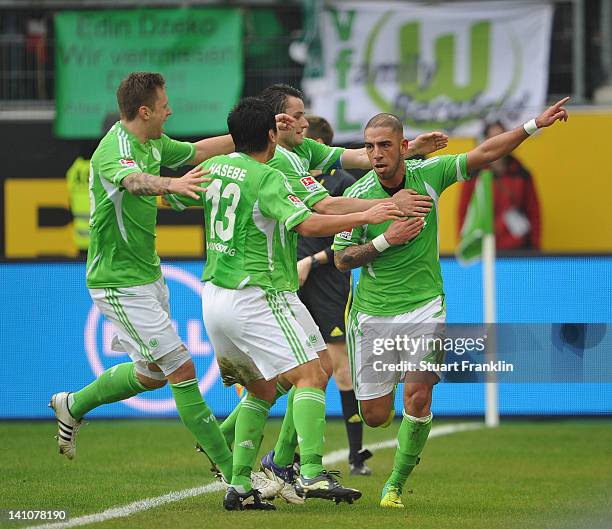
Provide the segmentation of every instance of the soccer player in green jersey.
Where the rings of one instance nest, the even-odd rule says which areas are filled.
[[[120,401],[163,386],[169,381],[181,419],[227,479],[231,479],[232,457],[213,414],[203,400],[199,390],[193,362],[187,349],[174,329],[170,318],[168,291],[161,272],[160,261],[155,248],[156,196],[171,192],[196,198],[201,190],[200,183],[207,181],[201,168],[190,171],[180,178],[159,177],[161,165],[173,168],[186,164],[196,164],[213,155],[232,151],[233,143],[229,136],[202,140],[194,144],[176,141],[163,134],[163,125],[171,114],[163,77],[156,73],[141,72],[131,74],[120,83],[117,94],[121,120],[115,124],[101,141],[92,158],[90,171],[91,237],[86,270],[86,283],[95,304],[117,331],[116,348],[129,354],[132,361],[114,366],[89,385],[75,393],[61,392],[53,395],[50,402],[58,421],[58,441],[60,453],[72,460],[76,453],[76,435],[86,413],[100,405]]]
[[[269,102],[276,113],[285,113],[295,120],[294,127],[278,132],[278,143],[274,157],[267,163],[285,174],[295,195],[315,212],[325,214],[343,214],[365,210],[382,200],[363,200],[357,197],[331,197],[325,188],[310,175],[309,170],[315,169],[329,171],[336,167],[370,169],[370,162],[364,149],[348,149],[326,146],[303,136],[308,124],[304,114],[304,105],[302,92],[283,83],[267,87],[259,96]],[[291,414],[294,390],[288,393],[287,413],[275,449],[263,458],[262,465],[268,476],[277,480],[284,486],[280,494],[291,503],[300,503],[291,485],[295,478],[293,470],[294,453],[297,445],[297,437]],[[294,257],[293,261],[287,261],[288,268],[277,270],[278,276],[286,281],[286,298],[293,311],[299,315],[320,356],[326,373],[331,376],[333,368],[324,340],[315,322],[297,296],[298,280],[296,261],[297,249],[297,235],[291,231],[288,235],[288,244]],[[424,216],[431,208],[431,197],[418,194],[412,190],[406,189],[387,199],[396,203],[407,216]],[[442,133],[434,132],[421,135],[410,143],[406,156],[429,153],[445,146],[448,138]],[[239,408],[222,423],[221,429],[230,443],[233,435],[233,423]]]
[[[432,197],[435,209],[425,217],[424,229],[411,241],[407,236],[407,221],[403,219],[379,225],[365,225],[336,235],[334,245],[336,266],[342,271],[361,266],[361,278],[356,290],[347,328],[350,364],[355,390],[363,420],[370,426],[382,426],[393,417],[393,400],[395,387],[400,381],[404,382],[404,410],[392,472],[383,489],[380,506],[402,509],[401,491],[408,477],[418,462],[432,425],[431,403],[433,386],[440,380],[435,372],[417,370],[421,362],[437,358],[438,352],[424,348],[410,351],[400,350],[393,345],[383,358],[373,345],[401,336],[427,337],[428,332],[434,335],[445,322],[445,302],[439,258],[437,204],[442,191],[456,182],[465,181],[473,171],[509,153],[539,128],[548,127],[558,120],[567,120],[568,115],[563,106],[569,98],[565,98],[523,126],[489,139],[471,151],[458,155],[434,157],[423,161],[403,161],[407,146],[400,120],[391,114],[379,114],[371,119],[365,129],[365,144],[373,169],[345,192],[348,197],[383,198],[391,196],[397,189],[409,187]],[[388,370],[376,363],[381,357],[388,363],[411,362],[417,369],[403,373]]]
[[[287,269],[292,262],[295,267],[295,253],[286,241],[290,230],[309,236],[324,236],[365,224],[375,224],[401,216],[401,210],[389,201],[382,201],[366,211],[343,215],[314,215],[293,192],[282,173],[266,164],[274,154],[277,134],[272,106],[258,98],[247,98],[240,102],[228,116],[228,128],[234,140],[237,152],[211,158],[201,165],[214,180],[204,185],[206,192],[199,200],[172,195],[167,196],[168,202],[178,210],[193,204],[203,206],[206,230],[207,260],[203,274],[204,287],[202,295],[203,317],[225,385],[239,383],[247,388],[248,394],[240,407],[235,426],[232,480],[224,500],[225,509],[273,509],[273,505],[262,502],[257,491],[252,488],[250,475],[261,442],[263,427],[271,406],[277,398],[277,379],[281,375],[296,388],[292,412],[300,446],[301,472],[298,482],[302,496],[352,502],[362,496],[358,490],[343,487],[322,465],[325,406],[324,388],[327,380],[322,370],[317,352],[297,313],[293,312],[286,295],[287,281],[275,271]]]

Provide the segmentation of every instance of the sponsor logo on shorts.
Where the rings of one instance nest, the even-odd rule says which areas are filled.
[[[242,442],[239,445],[244,448],[254,450],[255,448],[253,441],[249,439]]]
[[[317,341],[317,336],[313,334],[309,336],[308,339],[311,344],[315,344]]]
[[[352,228],[351,230],[345,231],[339,233],[338,236],[339,237],[346,240],[350,241],[352,238]]]
[[[313,177],[309,176],[308,177],[304,177],[300,179],[301,182],[305,188],[309,191],[314,191],[320,188],[320,185]]]
[[[300,208],[304,206],[303,202],[296,196],[294,195],[288,195],[288,199],[292,202],[295,207]]]
[[[149,345],[151,348],[155,348],[159,346],[159,342],[157,338],[151,338],[149,341]]]

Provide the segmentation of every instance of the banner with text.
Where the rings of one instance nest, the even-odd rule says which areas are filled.
[[[116,91],[121,80],[132,71],[152,71],[162,73],[166,80],[170,106],[174,113],[167,122],[166,129],[169,134],[180,136],[195,136],[225,132],[227,113],[240,96],[242,88],[242,15],[239,9],[211,8],[202,9],[188,8],[184,9],[156,9],[65,12],[55,15],[56,51],[56,110],[55,132],[61,138],[97,138],[101,136],[101,127],[107,113],[117,112]]]
[[[406,134],[412,136],[421,131],[444,129],[455,135],[473,136],[482,129],[482,120],[503,119],[513,124],[532,118],[544,106],[547,88],[552,6],[544,3],[480,2],[425,5],[416,3],[384,2],[369,3],[334,1],[323,11],[318,21],[323,57],[310,57],[311,61],[322,59],[324,69],[314,70],[322,76],[304,78],[304,88],[311,100],[313,113],[327,117],[335,130],[335,142],[362,141],[364,124],[374,115],[381,112],[395,113],[404,121]]]

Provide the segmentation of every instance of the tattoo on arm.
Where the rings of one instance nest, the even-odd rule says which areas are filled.
[[[337,268],[340,270],[347,270],[365,265],[371,262],[380,255],[380,254],[371,241],[365,244],[354,246],[335,252],[334,260]]]
[[[171,177],[162,177],[144,173],[131,173],[122,180],[121,185],[132,194],[137,195],[162,195],[166,193],[170,184]]]

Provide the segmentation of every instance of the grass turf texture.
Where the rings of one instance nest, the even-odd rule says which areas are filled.
[[[612,465],[612,420],[588,421],[507,422],[495,430],[483,429],[429,439],[422,460],[406,486],[415,492],[404,496],[405,510],[383,510],[378,507],[380,490],[392,465],[394,449],[379,450],[370,462],[375,474],[369,478],[349,476],[346,462],[333,465],[344,474],[343,483],[361,489],[364,497],[352,506],[312,499],[302,506],[289,505],[276,499],[277,512],[224,512],[221,505],[223,492],[215,492],[169,504],[130,516],[85,526],[103,529],[144,527],[148,529],[205,527],[234,529],[264,522],[267,529],[285,528],[304,521],[309,527],[328,526],[359,528],[413,527],[418,529],[463,528],[498,528],[609,527],[611,517]],[[0,423],[1,449],[0,509],[67,509],[72,518],[183,489],[200,486],[212,481],[205,458],[194,451],[191,437],[177,421],[93,421],[79,432],[78,455],[72,463],[57,454],[54,423]],[[340,421],[329,420],[326,436],[326,453],[346,446],[344,426]],[[399,426],[398,421],[387,429],[366,429],[366,443],[372,443],[393,438]],[[268,424],[262,450],[271,448],[281,422],[274,420]],[[0,522],[1,527],[23,527],[23,522]]]

